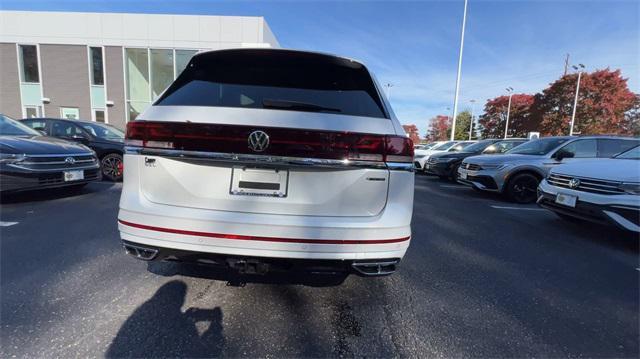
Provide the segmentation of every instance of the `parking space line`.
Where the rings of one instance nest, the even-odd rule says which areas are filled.
[[[464,189],[468,189],[469,187],[461,185],[441,185],[439,187],[443,188],[447,188]]]
[[[20,222],[8,222],[0,221],[0,227],[7,227],[15,225],[19,223]]]
[[[518,207],[502,206],[501,206],[491,205],[492,208],[498,209],[517,210],[521,210],[540,211],[546,211],[545,209],[539,208]]]

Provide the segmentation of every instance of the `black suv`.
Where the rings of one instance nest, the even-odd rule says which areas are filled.
[[[20,121],[24,124],[47,135],[81,143],[89,147],[95,151],[101,163],[103,177],[112,181],[117,181],[122,179],[123,167],[123,157],[124,133],[120,130],[112,126],[106,124],[90,121],[50,118],[30,118]]]

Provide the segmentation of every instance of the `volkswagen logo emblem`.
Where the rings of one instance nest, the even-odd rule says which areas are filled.
[[[248,138],[248,144],[249,148],[256,152],[261,152],[267,149],[269,145],[269,136],[264,132],[259,130],[251,133]]]
[[[76,161],[75,158],[71,157],[66,157],[64,161],[67,165],[71,165],[75,164]]]
[[[579,187],[580,183],[580,180],[576,178],[572,178],[569,182],[569,186],[571,189],[575,189]]]

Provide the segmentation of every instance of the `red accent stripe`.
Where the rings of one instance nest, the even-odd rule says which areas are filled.
[[[384,244],[401,242],[409,240],[411,236],[393,239],[357,240],[314,239],[284,238],[254,236],[214,233],[165,228],[146,225],[129,222],[118,219],[118,222],[124,225],[136,228],[160,232],[206,237],[215,238],[235,240],[244,240],[259,241],[274,242],[297,243],[322,244]]]

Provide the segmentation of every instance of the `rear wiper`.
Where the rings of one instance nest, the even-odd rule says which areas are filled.
[[[305,111],[318,112],[341,112],[341,109],[326,107],[310,103],[301,102],[285,100],[265,99],[262,102],[263,107],[267,108],[271,108],[284,109]]]

